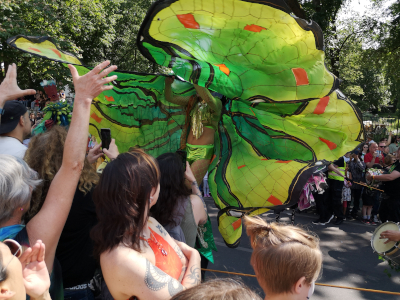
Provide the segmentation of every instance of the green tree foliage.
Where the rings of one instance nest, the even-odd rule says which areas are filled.
[[[31,36],[51,36],[58,44],[60,48],[78,55],[85,64],[91,66],[106,59],[110,60],[121,69],[143,72],[157,72],[162,68],[154,65],[143,58],[136,47],[136,38],[139,27],[152,1],[148,0],[63,0],[8,0],[0,2],[0,63],[5,67],[0,74],[0,81],[4,78],[8,65],[13,62],[17,63],[19,83],[22,87],[40,88],[39,83],[44,79],[54,79],[61,87],[71,81],[69,71],[58,64],[26,54],[11,48],[6,44],[6,40],[11,37],[20,34]]]

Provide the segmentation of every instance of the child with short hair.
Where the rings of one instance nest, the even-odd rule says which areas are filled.
[[[250,238],[253,251],[251,258],[251,264],[253,267],[259,283],[266,295],[265,299],[272,300],[276,299],[287,300],[302,300],[309,299],[313,293],[316,279],[318,278],[322,265],[322,254],[319,247],[319,239],[313,234],[307,232],[299,227],[274,223],[268,223],[258,217],[245,217],[245,222],[247,234]]]

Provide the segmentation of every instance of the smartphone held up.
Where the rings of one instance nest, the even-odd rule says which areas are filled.
[[[111,133],[110,128],[101,128],[101,132],[102,148],[105,149],[109,149],[109,146],[111,142]]]

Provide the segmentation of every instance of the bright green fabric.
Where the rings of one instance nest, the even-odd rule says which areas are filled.
[[[297,202],[305,184],[314,171],[327,161],[332,161],[352,150],[363,140],[362,113],[337,89],[339,80],[325,68],[322,32],[317,24],[296,18],[291,13],[284,0],[259,1],[245,0],[197,0],[159,0],[153,5],[140,29],[138,41],[139,50],[151,61],[170,68],[187,82],[174,82],[172,88],[176,95],[190,96],[195,94],[191,82],[231,98],[224,106],[215,136],[214,157],[209,167],[209,185],[216,205],[220,210],[218,214],[218,227],[227,245],[234,247],[239,244],[243,229],[240,218],[242,214],[255,215],[268,211],[271,207],[292,205]],[[184,107],[168,103],[164,99],[164,76],[135,73],[114,72],[119,76],[114,85],[114,90],[105,92],[95,99],[92,107],[91,132],[95,134],[102,127],[111,128],[111,132],[122,152],[133,146],[140,146],[154,156],[177,150],[186,112]],[[53,47],[62,54],[59,60],[55,55],[52,46],[44,45],[42,54],[29,48],[42,49],[41,44],[26,38],[19,44],[18,38],[13,38],[10,45],[34,54],[65,62],[77,59]],[[82,66],[78,69],[80,74],[87,72],[88,68]]]
[[[207,159],[211,159],[214,153],[214,145],[192,145],[187,143],[186,145],[187,161],[188,161],[190,165],[194,162],[198,160]]]

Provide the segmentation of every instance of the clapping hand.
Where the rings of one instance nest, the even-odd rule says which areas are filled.
[[[45,256],[45,245],[41,240],[37,240],[34,246],[27,249],[22,255],[19,259],[22,265],[23,271],[23,277],[26,293],[32,298],[46,298],[43,296],[47,294],[50,286],[50,279],[48,270],[46,264],[44,260]]]
[[[9,65],[6,75],[5,79],[3,81],[0,85],[0,105],[3,104],[4,106],[4,102],[10,100],[14,100],[21,97],[29,95],[33,95],[37,92],[36,91],[32,89],[22,90],[18,87],[17,80],[17,68],[15,63]]]

